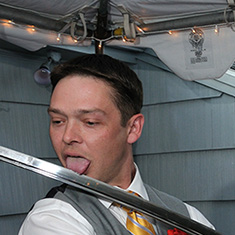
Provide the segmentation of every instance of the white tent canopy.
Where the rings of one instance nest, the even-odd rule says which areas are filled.
[[[104,45],[125,45],[139,47],[149,47],[153,49],[161,60],[173,71],[182,78],[187,80],[191,80],[212,78],[212,79],[221,77],[233,63],[235,59],[234,51],[235,47],[235,28],[234,24],[235,14],[235,5],[234,0],[198,0],[194,1],[178,0],[167,1],[165,0],[133,0],[129,1],[119,0],[120,1],[106,0],[95,1],[89,0],[40,0],[0,0],[0,38],[7,41],[32,51],[37,50],[48,45],[61,45],[88,46],[95,42],[98,54],[103,46]]]

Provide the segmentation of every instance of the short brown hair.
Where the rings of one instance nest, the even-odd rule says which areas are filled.
[[[121,125],[125,126],[128,120],[134,115],[141,112],[141,110],[143,103],[143,94],[142,83],[138,78],[135,72],[129,68],[126,64],[109,56],[101,54],[91,54],[87,55],[81,56],[62,64],[56,66],[53,70],[51,74],[51,81],[53,90],[58,82],[65,77],[71,75],[75,75],[90,76],[102,80],[111,86],[115,92],[113,95],[114,101],[121,114]]]

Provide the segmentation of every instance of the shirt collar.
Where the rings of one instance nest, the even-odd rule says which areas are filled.
[[[133,180],[128,188],[124,190],[124,189],[121,190],[127,191],[131,190],[132,191],[139,194],[143,199],[148,200],[149,200],[149,198],[143,182],[137,165],[135,163],[136,172]],[[99,197],[99,201],[107,208],[109,208],[113,202],[105,199],[100,199]]]

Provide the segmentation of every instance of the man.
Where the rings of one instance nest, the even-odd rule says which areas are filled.
[[[50,137],[56,153],[63,166],[81,174],[91,177],[127,191],[131,190],[145,199],[201,222],[208,226],[213,227],[202,214],[192,207],[183,203],[177,199],[156,190],[143,183],[138,169],[133,160],[132,144],[137,141],[141,134],[144,122],[144,117],[141,113],[143,98],[141,83],[135,73],[122,63],[106,55],[85,55],[56,67],[51,75],[53,89],[48,112],[50,116]],[[127,213],[123,208],[109,201],[100,199],[94,196],[68,186],[63,186],[51,191],[46,198],[37,202],[29,213],[18,235],[49,235],[76,234],[83,235],[100,234],[129,234],[126,223]],[[166,234],[170,227],[157,221],[151,221],[157,234]],[[150,232],[146,234],[155,234]]]

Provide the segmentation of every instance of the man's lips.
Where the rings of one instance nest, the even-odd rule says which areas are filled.
[[[84,174],[88,167],[89,167],[90,163],[91,162],[87,159],[83,157],[77,156],[73,156],[67,155],[66,160],[66,168],[70,169],[78,173],[79,174]]]

